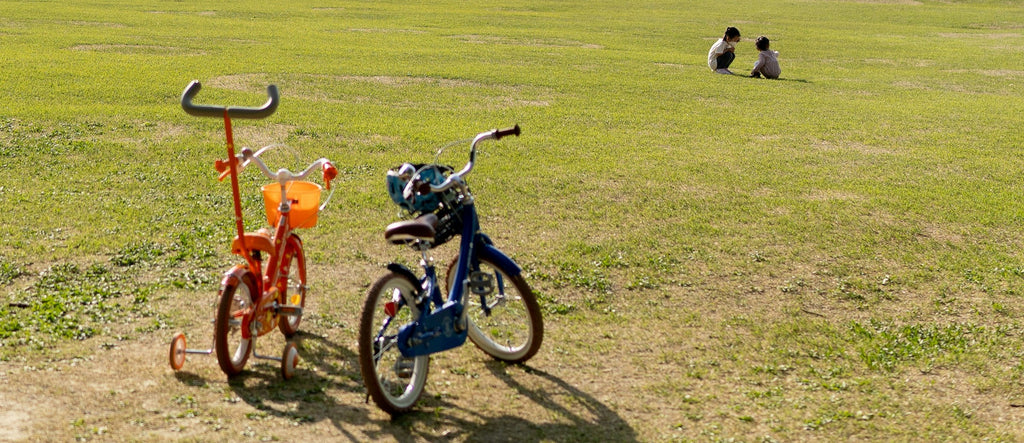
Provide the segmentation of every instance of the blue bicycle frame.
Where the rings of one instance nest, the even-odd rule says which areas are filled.
[[[467,321],[464,315],[463,298],[466,294],[470,272],[479,266],[478,257],[487,259],[500,268],[508,276],[518,276],[522,269],[510,258],[495,247],[487,235],[479,231],[479,227],[475,206],[470,202],[462,206],[460,214],[463,222],[458,260],[453,286],[450,290],[447,302],[443,300],[437,282],[437,274],[434,265],[424,262],[425,276],[419,279],[421,290],[417,300],[424,299],[423,295],[426,294],[423,308],[418,319],[401,327],[398,336],[398,347],[403,356],[408,357],[437,353],[463,345],[468,335]],[[500,273],[496,277],[495,285],[499,294],[504,294],[504,282]],[[489,316],[485,295],[481,294],[481,304]]]
[[[524,363],[536,354],[543,340],[543,322],[539,305],[519,266],[495,246],[489,237],[481,232],[474,198],[463,178],[473,170],[478,143],[521,133],[518,126],[480,133],[472,141],[469,162],[458,172],[452,173],[452,168],[434,163],[415,165],[407,163],[388,171],[387,184],[391,200],[417,218],[393,223],[385,229],[384,238],[392,244],[413,246],[421,252],[422,278],[404,265],[393,263],[387,266],[389,272],[371,286],[362,310],[359,333],[359,353],[360,371],[367,388],[367,397],[392,416],[412,410],[425,387],[431,355],[458,347],[469,341],[492,358],[512,364]],[[441,292],[438,273],[429,250],[460,235],[458,257],[447,267],[448,295]]]

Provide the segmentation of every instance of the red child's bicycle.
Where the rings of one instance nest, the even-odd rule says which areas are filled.
[[[317,170],[321,170],[325,186],[329,191],[331,180],[337,176],[337,169],[325,158],[318,159],[300,173],[293,173],[285,168],[272,172],[259,156],[273,146],[254,151],[244,147],[239,154],[235,154],[231,123],[231,118],[260,119],[270,116],[278,107],[279,95],[275,85],[267,87],[268,101],[260,108],[196,105],[191,102],[201,88],[199,81],[193,81],[186,88],[181,99],[181,104],[186,113],[194,116],[223,118],[226,137],[227,159],[214,163],[221,180],[230,176],[237,233],[231,245],[232,252],[242,257],[246,263],[235,266],[223,275],[214,325],[213,349],[187,349],[185,334],[177,333],[171,341],[169,358],[171,367],[177,371],[183,367],[187,354],[215,354],[222,371],[230,377],[240,373],[250,356],[280,361],[282,378],[288,379],[293,376],[298,362],[298,350],[293,342],[286,343],[281,357],[259,355],[255,349],[256,339],[278,328],[288,339],[297,333],[307,296],[307,273],[302,241],[292,230],[316,225],[317,214],[327,204],[319,205],[321,186],[303,180]],[[265,229],[246,233],[243,222],[238,176],[248,164],[254,164],[273,182],[262,188],[269,223],[275,227],[273,231]]]

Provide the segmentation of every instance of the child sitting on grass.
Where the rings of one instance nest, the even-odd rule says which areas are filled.
[[[765,78],[774,79],[780,78],[781,70],[777,58],[778,52],[769,49],[770,42],[768,38],[764,36],[759,36],[754,43],[759,51],[758,59],[754,66],[750,76],[753,77],[759,77],[763,75]]]

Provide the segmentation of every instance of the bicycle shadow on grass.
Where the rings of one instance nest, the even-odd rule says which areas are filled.
[[[494,415],[484,412],[467,409],[449,401],[424,398],[419,411],[399,417],[392,421],[394,431],[400,430],[402,434],[391,432],[389,437],[402,441],[442,438],[446,440],[480,442],[510,441],[521,442],[556,441],[604,441],[633,442],[638,441],[636,431],[617,413],[590,394],[547,372],[524,365],[519,366],[524,372],[511,377],[506,369],[509,365],[496,361],[489,361],[486,366],[493,376],[507,385],[512,393],[522,396],[545,410],[546,423],[533,422],[521,416],[505,414]],[[430,422],[430,429],[448,429],[444,435],[414,435],[421,422]],[[458,412],[445,414],[444,409],[451,409]]]
[[[301,331],[294,338],[297,344],[301,361],[294,378],[286,381],[281,379],[279,362],[270,361],[257,364],[229,380],[228,385],[231,392],[239,399],[257,410],[256,415],[263,414],[288,420],[297,426],[306,423],[329,422],[350,441],[364,441],[365,437],[351,432],[346,429],[371,422],[364,404],[351,404],[344,399],[357,395],[361,397],[365,392],[359,371],[357,354],[321,335]],[[339,391],[344,395],[337,395]]]

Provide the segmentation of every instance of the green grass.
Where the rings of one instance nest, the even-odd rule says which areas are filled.
[[[233,234],[228,186],[216,180],[212,162],[224,155],[221,122],[186,116],[177,101],[190,79],[204,82],[197,102],[259,105],[267,83],[281,87],[282,106],[266,121],[235,121],[238,145],[288,144],[292,149],[274,158],[290,167],[326,155],[339,167],[338,192],[316,228],[303,233],[323,303],[307,326],[324,337],[351,329],[362,292],[388,261],[416,258],[381,241],[381,230],[398,212],[385,193],[383,171],[404,161],[428,161],[437,147],[487,129],[520,123],[523,137],[485,145],[470,181],[479,201],[485,231],[521,263],[542,302],[550,334],[533,368],[564,382],[549,387],[593,408],[595,416],[574,415],[523,385],[516,394],[548,410],[547,417],[512,413],[490,417],[508,432],[545,439],[602,439],[601,421],[614,420],[618,437],[646,440],[951,439],[1020,439],[1022,391],[1022,205],[1024,85],[1024,3],[1017,1],[887,1],[549,2],[285,2],[211,3],[136,1],[0,2],[0,80],[5,96],[0,114],[0,281],[8,295],[0,310],[0,361],[50,358],[81,343],[145,342],[205,324],[190,304],[211,302],[219,274],[234,262],[227,245]],[[729,24],[744,32],[733,71],[742,73],[754,64],[754,37],[767,34],[780,54],[782,81],[711,75],[704,62],[708,48]],[[391,437],[441,438],[430,426],[464,429],[463,439],[484,431],[451,406],[474,407],[472,392],[449,388],[413,419],[384,427]],[[242,177],[247,224],[261,227],[260,178],[250,170]],[[189,386],[180,387],[165,412],[176,420],[208,410]],[[303,409],[271,415],[305,426],[318,415]],[[116,425],[89,421],[71,427],[86,436]],[[260,437],[267,412],[259,408],[245,416]],[[466,152],[456,147],[443,160],[460,166]],[[313,347],[312,358],[324,360],[335,351]],[[474,361],[454,372],[482,372]],[[601,383],[574,375],[602,374]]]

